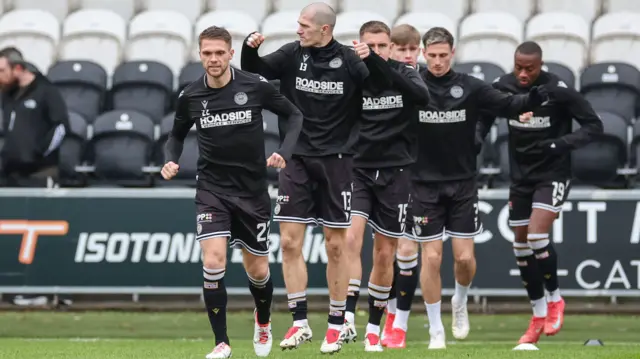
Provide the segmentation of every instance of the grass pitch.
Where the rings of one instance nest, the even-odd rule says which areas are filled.
[[[205,313],[44,312],[0,312],[0,359],[36,358],[57,359],[113,359],[117,358],[154,359],[166,358],[177,359],[203,358],[213,348],[213,340]],[[427,321],[422,313],[412,315],[409,325],[407,349],[401,350],[387,350],[382,353],[367,353],[363,351],[362,337],[367,317],[362,311],[356,321],[359,337],[357,342],[346,344],[336,356],[351,359],[369,358],[373,357],[395,359],[411,357],[504,359],[509,358],[544,358],[621,359],[640,358],[640,316],[567,316],[563,330],[556,337],[543,337],[538,346],[540,350],[532,352],[511,351],[528,324],[529,315],[471,315],[472,330],[467,340],[455,342],[450,332],[450,316],[444,318],[449,340],[447,349],[443,351],[427,351],[428,336]],[[326,314],[311,314],[310,320],[314,334],[314,342],[305,344],[295,351],[281,351],[278,345],[291,322],[291,316],[286,313],[276,313],[272,318],[274,342],[271,358],[321,358],[319,347],[326,329]],[[231,313],[228,317],[229,334],[234,358],[256,358],[252,345],[253,322],[251,312]],[[586,347],[582,344],[588,339],[597,339],[604,341],[604,347]]]

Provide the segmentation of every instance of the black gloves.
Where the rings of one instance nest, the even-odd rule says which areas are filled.
[[[530,89],[529,94],[529,99],[531,107],[537,107],[550,100],[550,93],[549,88],[544,85],[539,86],[534,86]]]

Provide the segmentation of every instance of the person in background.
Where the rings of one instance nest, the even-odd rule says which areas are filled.
[[[20,51],[15,48],[10,47],[0,50],[0,89],[2,93],[2,105],[4,145],[0,153],[0,159],[2,163],[2,174],[8,186],[44,186],[48,179],[56,180],[58,172],[58,149],[68,131],[69,123],[67,107],[60,93],[48,79],[25,61]]]

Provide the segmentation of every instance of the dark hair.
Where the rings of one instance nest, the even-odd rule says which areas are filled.
[[[449,44],[452,49],[454,45],[454,39],[452,34],[446,29],[442,27],[433,27],[425,33],[422,39],[423,44],[425,48],[429,45],[436,44],[444,43]]]
[[[199,36],[199,45],[201,46],[203,40],[207,39],[208,40],[222,40],[228,44],[231,48],[232,42],[232,38],[230,33],[225,28],[221,27],[214,26],[210,26],[201,32]]]
[[[526,55],[537,55],[541,57],[542,59],[542,50],[540,46],[536,42],[532,41],[528,41],[521,43],[516,49],[516,53],[520,53]]]
[[[374,21],[369,21],[363,24],[360,28],[359,35],[362,36],[366,33],[374,33],[372,34],[384,33],[390,36],[391,31],[389,27],[384,23],[380,21],[372,20]]]
[[[6,58],[10,66],[14,67],[18,65],[25,67],[26,64],[22,54],[17,48],[13,47],[7,47],[0,50],[0,58]]]
[[[407,24],[402,24],[394,27],[391,31],[391,42],[397,45],[403,46],[410,45],[420,45],[421,37],[419,32],[414,26]]]

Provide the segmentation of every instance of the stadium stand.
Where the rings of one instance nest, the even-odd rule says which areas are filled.
[[[204,73],[198,62],[198,33],[206,27],[215,24],[227,27],[232,32],[236,53],[232,65],[239,66],[242,39],[253,30],[260,30],[268,39],[260,49],[262,55],[273,52],[283,44],[297,39],[297,19],[300,8],[313,0],[47,0],[0,0],[0,47],[16,46],[37,69],[48,76],[61,90],[72,116],[71,131],[61,150],[62,186],[106,185],[131,186],[166,186],[153,172],[163,161],[161,148],[171,127],[176,95],[188,83]],[[640,2],[633,0],[522,0],[517,2],[502,0],[325,0],[340,12],[335,37],[347,43],[356,38],[360,23],[377,18],[393,25],[409,23],[423,32],[433,26],[442,26],[450,30],[457,39],[454,68],[489,82],[511,70],[515,46],[525,39],[538,40],[544,51],[545,69],[560,76],[567,85],[580,90],[599,112],[605,123],[605,134],[591,145],[573,154],[576,177],[581,185],[619,188],[637,186],[636,174],[640,165],[640,127],[636,121],[640,111]],[[501,187],[508,185],[508,163],[506,157],[506,122],[498,119],[483,151],[478,157],[484,186]],[[195,176],[197,149],[194,135],[190,134],[186,143],[180,179],[170,185],[191,186]],[[277,116],[265,112],[266,149],[271,150],[278,142]],[[274,171],[269,173],[274,182],[278,173]]]

